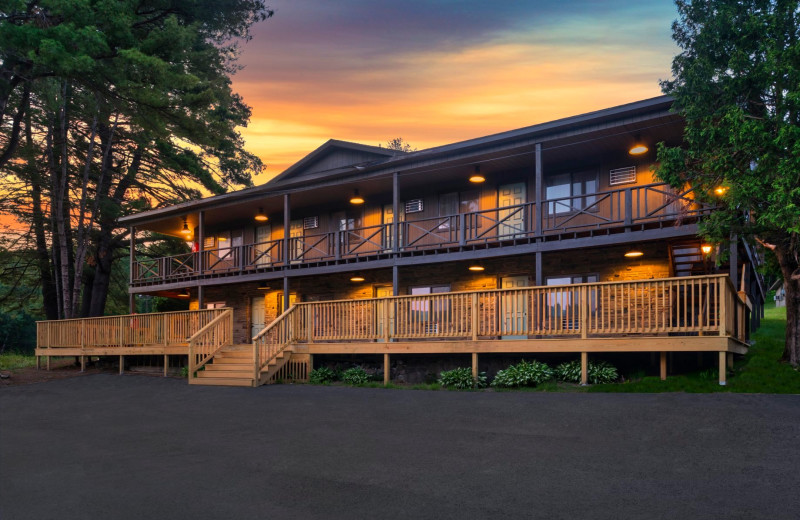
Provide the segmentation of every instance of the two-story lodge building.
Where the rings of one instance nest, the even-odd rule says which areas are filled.
[[[666,375],[667,352],[690,351],[719,353],[720,383],[733,353],[745,353],[748,330],[758,325],[764,300],[757,255],[747,243],[734,239],[721,265],[719,247],[698,238],[698,223],[714,206],[698,203],[691,185],[677,191],[653,178],[657,142],[673,146],[682,143],[683,119],[670,111],[672,99],[661,97],[412,153],[331,139],[265,185],[123,217],[122,224],[131,228],[130,293],[189,299],[191,311],[40,323],[38,355],[189,355],[190,383],[255,385],[288,377],[303,379],[319,354],[383,355],[386,381],[390,376],[391,356],[414,354],[463,355],[476,372],[483,354],[560,352],[580,355],[585,368],[588,355],[599,352],[659,352],[662,378]],[[150,232],[179,237],[191,245],[183,255],[148,259],[135,255],[134,237]]]

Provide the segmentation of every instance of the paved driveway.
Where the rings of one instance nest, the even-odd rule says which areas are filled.
[[[770,518],[797,518],[800,510],[797,476],[800,466],[800,396],[721,395],[642,395],[430,392],[284,385],[255,389],[191,387],[181,380],[133,376],[97,375],[0,390],[0,517],[4,519],[179,519],[490,518]]]

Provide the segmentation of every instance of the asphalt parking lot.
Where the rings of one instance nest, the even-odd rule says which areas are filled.
[[[800,396],[659,394],[655,395],[424,391],[282,385],[254,389],[187,386],[185,380],[103,374],[0,389],[0,519],[185,519],[490,518],[703,518],[782,519],[800,516],[797,474],[800,464]]]

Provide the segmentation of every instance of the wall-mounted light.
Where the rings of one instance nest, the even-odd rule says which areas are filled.
[[[365,200],[364,198],[360,196],[358,189],[355,189],[354,192],[353,196],[351,197],[349,201],[351,204],[358,205],[362,204],[366,201]]]
[[[257,213],[254,218],[255,220],[260,222],[264,222],[268,221],[268,216],[264,213],[263,208],[260,207]]]
[[[353,282],[364,282],[365,280],[364,276],[359,273],[356,273],[351,276],[350,281]]]
[[[181,231],[181,234],[188,236],[187,237],[192,235],[192,231],[188,226],[187,217],[183,217],[183,227]]]
[[[472,263],[468,268],[469,271],[476,272],[481,272],[485,270],[485,268],[482,264],[478,263]]]
[[[485,182],[485,178],[480,172],[480,166],[476,164],[474,171],[474,173],[470,176],[469,181],[473,183],[481,183]]]
[[[712,249],[712,245],[708,244],[702,244],[701,246],[701,250],[704,255],[708,255],[711,253]]]
[[[627,251],[626,251],[624,255],[626,257],[631,258],[635,258],[643,256],[644,253],[640,250],[636,249],[631,249]]]
[[[729,188],[724,186],[719,186],[714,189],[714,193],[719,196],[723,196],[727,192]]]

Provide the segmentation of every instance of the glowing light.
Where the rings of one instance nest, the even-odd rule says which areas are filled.
[[[188,236],[192,235],[192,231],[188,226],[187,219],[185,218],[184,217],[183,228],[181,231],[181,234]]]
[[[263,208],[259,208],[259,210],[257,214],[256,214],[254,218],[255,220],[260,222],[264,222],[268,221],[268,216],[264,213]]]
[[[710,244],[703,244],[701,247],[701,249],[704,255],[707,255],[711,253],[712,247]]]
[[[725,194],[728,190],[728,188],[724,186],[718,186],[714,191],[717,195],[721,196]]]
[[[353,282],[363,282],[366,280],[365,279],[362,275],[358,274],[354,274],[356,275],[351,276],[350,281]]]
[[[641,143],[638,143],[629,149],[629,154],[632,155],[641,155],[649,151],[649,148],[645,145]]]
[[[624,256],[630,258],[634,258],[643,256],[643,252],[639,250],[630,250],[625,253]]]
[[[485,270],[484,266],[480,264],[473,264],[468,267],[468,270],[475,272],[481,272]]]
[[[350,198],[349,202],[352,204],[357,205],[365,203],[365,199],[359,195],[359,192],[357,188],[354,192],[353,196]]]

